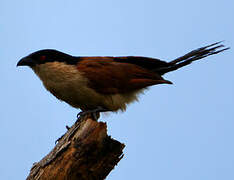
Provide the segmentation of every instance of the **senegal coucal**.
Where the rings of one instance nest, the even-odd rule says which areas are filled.
[[[154,58],[133,56],[119,57],[81,57],[73,56],[51,49],[40,50],[29,55],[21,59],[17,64],[17,66],[29,66],[39,77],[42,81],[46,89],[51,92],[54,96],[63,101],[76,108],[80,108],[84,114],[87,112],[92,113],[97,112],[125,110],[127,105],[132,102],[137,100],[137,96],[146,88],[153,85],[162,84],[171,84],[173,83],[161,77],[166,73],[176,70],[191,63],[196,60],[201,59],[210,55],[216,54],[228,49],[229,48],[222,48],[225,47],[218,42],[190,52],[187,54],[172,61],[168,62],[163,61]]]

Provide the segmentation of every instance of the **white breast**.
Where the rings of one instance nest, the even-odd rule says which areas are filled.
[[[121,110],[125,110],[127,104],[136,100],[137,100],[137,94],[142,91],[133,92],[128,94],[102,95],[87,86],[88,80],[82,74],[82,73],[77,70],[76,66],[72,65],[68,65],[64,63],[58,62],[48,62],[48,63],[37,65],[33,68],[34,72],[39,76],[47,90],[51,92],[55,96],[59,99],[66,102],[72,106],[76,108],[87,109],[94,109],[100,106],[107,108],[113,111]]]

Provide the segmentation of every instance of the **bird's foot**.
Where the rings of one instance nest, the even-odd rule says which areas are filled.
[[[83,118],[83,117],[88,115],[92,117],[91,118],[97,121],[98,120],[100,116],[100,112],[104,112],[108,111],[107,109],[100,107],[98,107],[98,108],[90,110],[82,111],[81,112],[77,114],[77,120],[81,119],[79,118]]]

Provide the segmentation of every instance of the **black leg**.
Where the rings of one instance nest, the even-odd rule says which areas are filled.
[[[98,108],[90,110],[82,111],[81,112],[77,114],[77,120],[78,120],[83,117],[90,114],[91,115],[93,119],[97,121],[100,115],[100,112],[105,112],[110,111],[106,109],[101,107],[96,107]]]

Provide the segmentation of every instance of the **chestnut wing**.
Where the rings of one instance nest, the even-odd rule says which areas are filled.
[[[128,93],[141,89],[152,85],[165,83],[170,84],[171,82],[163,79],[160,75],[148,69],[133,63],[129,63],[116,57],[84,57],[80,59],[77,65],[77,69],[88,79],[88,83],[89,87],[93,88],[98,92],[102,94],[107,94]],[[120,57],[123,58],[125,57]]]

